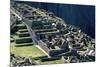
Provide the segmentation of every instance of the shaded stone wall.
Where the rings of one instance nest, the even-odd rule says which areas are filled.
[[[57,16],[65,20],[66,22],[67,23],[72,25],[79,26],[82,30],[83,32],[94,38],[95,38],[95,6],[82,5],[78,5],[66,4],[68,5],[64,4],[54,4],[48,3],[34,2],[23,2],[34,7],[44,9],[48,11],[52,12]]]

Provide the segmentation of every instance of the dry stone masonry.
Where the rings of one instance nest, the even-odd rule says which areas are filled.
[[[22,20],[18,20],[17,16],[15,16],[15,14],[11,12],[11,33],[13,33],[15,31],[18,36],[12,38],[11,43],[14,39],[16,43],[15,47],[16,46],[29,46],[34,44],[34,42],[36,46],[37,45],[46,52],[49,56],[44,58],[39,59],[42,61],[48,61],[57,59],[62,58],[64,62],[65,63],[69,63],[86,62],[95,61],[95,39],[92,38],[83,32],[82,32],[80,28],[69,24],[66,24],[65,21],[60,18],[56,16],[55,15],[54,13],[46,11],[46,10],[33,7],[30,6],[26,4],[22,3],[13,2],[13,4],[11,6],[11,10],[12,10],[22,18]],[[31,58],[24,58],[26,59],[21,59],[24,61],[17,63],[19,66],[24,65],[35,65],[37,64],[34,59],[34,63],[29,62],[32,60],[28,60]],[[13,57],[15,56],[12,54],[11,55],[11,59],[12,67],[14,64],[14,59],[16,60],[17,57]],[[16,19],[13,19],[14,18]]]

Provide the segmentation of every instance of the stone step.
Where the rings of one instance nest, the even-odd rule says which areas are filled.
[[[31,43],[26,43],[18,44],[14,45],[17,47],[24,46],[32,46],[33,45],[32,41]]]
[[[50,32],[57,31],[57,29],[41,29],[39,30],[33,30],[37,33],[46,32]]]
[[[40,35],[51,34],[58,34],[60,32],[58,31],[54,31],[52,32],[46,32],[36,33]]]
[[[53,27],[50,25],[45,25],[43,26],[32,26],[32,29],[49,29]]]
[[[15,26],[19,27],[17,28],[20,29],[27,29],[27,27],[23,24],[19,24]]]
[[[16,44],[27,43],[28,43],[32,42],[32,38],[30,37],[24,37],[22,38],[16,38],[15,40]]]
[[[25,32],[21,33],[22,32],[16,32],[16,34],[20,37],[30,37],[30,36],[29,32]]]
[[[14,42],[14,39],[12,38],[10,38],[10,42]]]
[[[25,26],[25,24],[21,23],[19,24],[15,25],[17,26]]]
[[[17,35],[21,34],[18,30],[16,33]]]
[[[19,29],[18,32],[23,33],[24,32],[28,32],[28,30],[26,29]]]
[[[28,33],[23,33],[18,35],[20,36],[18,37],[30,37],[30,34]]]

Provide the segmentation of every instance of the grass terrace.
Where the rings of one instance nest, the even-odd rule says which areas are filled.
[[[15,54],[17,56],[26,57],[30,57],[30,56],[34,58],[39,57],[46,56],[42,51],[33,45],[34,46],[27,46],[17,47],[13,46],[15,45],[14,41],[12,44],[11,42],[11,53]],[[40,65],[51,64],[61,64],[65,62],[61,59],[49,61],[44,61],[43,63],[40,59],[36,59],[38,60],[34,60]]]
[[[17,56],[27,57],[31,56],[32,57],[45,56],[45,54],[39,49],[33,45],[34,46],[28,46],[16,47],[15,46],[14,47],[15,43],[11,43],[11,53],[15,54]]]

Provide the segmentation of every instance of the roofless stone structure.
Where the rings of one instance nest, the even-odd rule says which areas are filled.
[[[16,45],[15,45],[16,47],[25,46],[29,46],[34,44],[49,57],[45,59],[45,60],[56,57],[63,57],[67,63],[68,58],[70,59],[70,63],[73,62],[78,62],[91,61],[95,61],[95,40],[83,32],[82,32],[80,28],[69,24],[66,24],[65,21],[60,18],[56,16],[51,12],[46,11],[46,10],[33,7],[30,6],[23,3],[21,3],[13,2],[15,3],[11,5],[11,33],[17,32],[15,33],[19,36],[15,36],[14,38],[15,39],[10,41],[15,41]],[[14,18],[16,19],[13,19]]]

